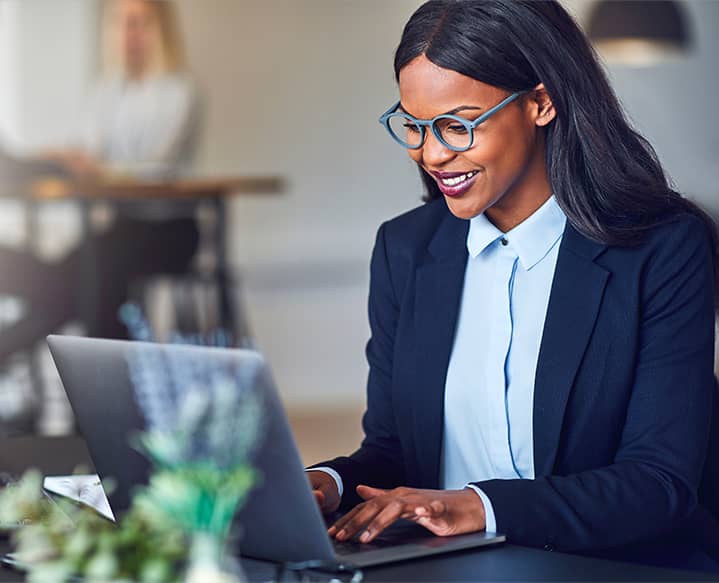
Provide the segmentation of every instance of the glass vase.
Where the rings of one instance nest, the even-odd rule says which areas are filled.
[[[185,574],[184,583],[244,583],[248,582],[238,558],[232,554],[226,553],[226,541],[214,534],[205,531],[193,533],[187,569]]]

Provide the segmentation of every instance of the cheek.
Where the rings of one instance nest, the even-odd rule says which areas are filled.
[[[487,132],[480,137],[476,147],[465,153],[465,158],[474,166],[482,167],[485,171],[488,179],[492,181],[502,182],[511,178],[515,174],[520,172],[528,157],[531,146],[531,140],[519,126],[491,128],[497,131]]]
[[[407,149],[408,156],[416,163],[419,164],[422,162],[421,149]]]

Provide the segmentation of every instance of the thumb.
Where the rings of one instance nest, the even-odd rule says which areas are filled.
[[[372,487],[364,485],[359,485],[355,488],[357,493],[363,500],[368,500],[386,493],[387,490]]]
[[[321,507],[324,505],[325,501],[325,493],[320,490],[313,490],[313,493],[315,497],[317,504]]]

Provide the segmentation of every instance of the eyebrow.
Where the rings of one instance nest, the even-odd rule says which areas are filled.
[[[461,105],[451,110],[438,115],[454,115],[462,111],[467,110],[482,110],[483,108],[478,106],[468,105]],[[406,110],[400,102],[399,108],[406,113],[410,115],[413,115]]]

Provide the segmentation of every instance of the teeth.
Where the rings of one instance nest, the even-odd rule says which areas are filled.
[[[471,178],[478,173],[475,171],[471,171],[471,172],[452,178],[445,179],[441,179],[442,183],[447,186],[454,186],[459,184]]]

